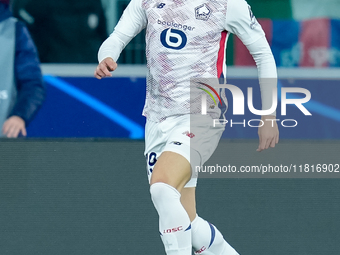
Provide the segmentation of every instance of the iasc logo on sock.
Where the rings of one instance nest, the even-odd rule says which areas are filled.
[[[200,254],[207,249],[206,248],[204,245],[201,249],[194,252],[196,254]]]
[[[163,234],[173,233],[176,232],[184,230],[183,229],[183,227],[181,226],[178,227],[169,229],[165,229],[163,232]]]

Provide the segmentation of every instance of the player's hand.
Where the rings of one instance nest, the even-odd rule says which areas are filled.
[[[23,136],[27,136],[27,134],[25,126],[25,122],[21,117],[17,116],[12,116],[6,120],[4,124],[2,129],[2,133],[9,138],[17,138],[20,133],[21,132]]]
[[[279,132],[277,124],[274,116],[262,116],[261,120],[262,119],[264,123],[264,125],[258,129],[259,141],[259,146],[257,150],[258,151],[260,152],[270,147],[274,148],[275,146],[279,141]]]
[[[109,57],[107,58],[106,58],[101,62],[100,63],[97,67],[95,71],[94,75],[97,79],[101,79],[105,77],[111,77],[112,75],[110,72],[114,71],[117,67],[117,63],[111,58]]]

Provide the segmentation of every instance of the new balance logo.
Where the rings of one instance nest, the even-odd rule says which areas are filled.
[[[180,142],[174,141],[170,143],[177,145],[182,145],[182,143]]]
[[[157,8],[161,9],[167,4],[163,3],[159,3],[159,5],[157,2],[156,6]]]

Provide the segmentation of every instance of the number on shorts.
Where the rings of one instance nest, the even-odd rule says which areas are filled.
[[[154,165],[156,164],[157,160],[157,154],[155,152],[151,152],[149,155],[148,160],[148,164],[150,168],[151,169],[149,169],[151,173],[152,173]]]

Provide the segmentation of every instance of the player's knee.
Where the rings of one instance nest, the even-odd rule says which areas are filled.
[[[172,201],[181,199],[180,198],[180,193],[173,187],[165,183],[160,182],[156,182],[158,183],[155,183],[150,186],[150,190],[151,198],[156,208],[157,209],[166,207]]]
[[[150,185],[152,185],[156,183],[164,183],[168,184],[169,182],[168,178],[166,177],[168,176],[163,175],[157,171],[153,171],[150,182]]]
[[[150,192],[151,198],[154,204],[158,202],[158,201],[162,199],[162,188],[159,184],[161,183],[159,182],[151,184],[150,188]]]

